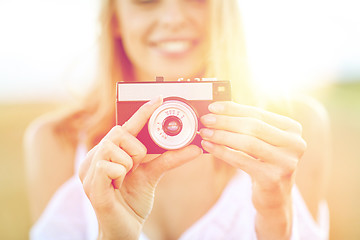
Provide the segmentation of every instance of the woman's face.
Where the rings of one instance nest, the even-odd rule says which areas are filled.
[[[155,76],[163,76],[167,79],[174,80],[180,77],[199,77],[204,67],[204,61],[206,58],[206,43],[205,43],[207,24],[207,0],[117,0],[116,10],[118,23],[116,31],[117,36],[121,38],[126,52],[134,67],[136,77],[138,81],[154,80]]]

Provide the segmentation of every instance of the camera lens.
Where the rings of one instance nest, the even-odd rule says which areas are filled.
[[[182,127],[182,123],[180,119],[178,117],[174,116],[170,116],[166,118],[165,118],[162,125],[162,128],[165,133],[170,136],[174,136],[178,135],[181,131]]]
[[[163,104],[154,111],[149,120],[148,125],[148,131],[151,138],[156,144],[162,148],[169,150],[178,149],[188,145],[192,142],[196,135],[198,127],[198,122],[196,113],[192,107],[184,101],[186,99],[175,98],[177,99],[168,99],[164,100]]]

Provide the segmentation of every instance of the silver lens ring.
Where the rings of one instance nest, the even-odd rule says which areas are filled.
[[[181,148],[186,146],[194,140],[198,127],[198,120],[196,114],[190,105],[178,100],[169,100],[164,102],[161,106],[156,109],[150,118],[148,124],[148,128],[149,134],[153,141],[160,147],[168,150],[172,150]],[[173,117],[180,120],[182,125],[180,132],[172,136],[167,134],[164,130],[163,125],[166,120]]]

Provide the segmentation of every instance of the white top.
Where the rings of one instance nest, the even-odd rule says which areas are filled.
[[[251,177],[240,170],[228,184],[216,204],[201,218],[181,235],[180,240],[214,239],[238,239],[251,240],[256,239],[255,226],[255,216],[256,212],[251,200]],[[46,240],[50,239],[57,240],[64,239],[68,240],[97,239],[98,231],[98,226],[96,216],[92,207],[83,190],[81,182],[76,174],[59,188],[51,200],[40,218],[32,228],[30,232],[30,239],[41,240]],[[292,240],[303,239],[309,240],[316,239],[328,239],[329,225],[329,218],[327,206],[325,202],[320,204],[317,222],[313,219],[298,189],[295,185],[292,192],[293,204],[293,215]],[[85,147],[79,147],[76,158],[75,172],[77,173],[81,161],[87,153]],[[140,240],[149,240],[142,232]]]

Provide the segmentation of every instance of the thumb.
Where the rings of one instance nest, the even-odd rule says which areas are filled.
[[[162,96],[157,96],[150,101],[142,105],[132,116],[128,121],[123,124],[123,128],[127,130],[128,132],[134,136],[136,136],[141,130],[147,122],[148,120],[151,116],[154,111],[161,105],[163,101]]]
[[[180,166],[196,158],[202,154],[203,150],[195,145],[191,145],[184,148],[178,150],[168,151],[162,154],[153,160],[147,163],[143,164],[144,169],[147,176],[151,184],[156,184],[163,174],[167,171]]]

